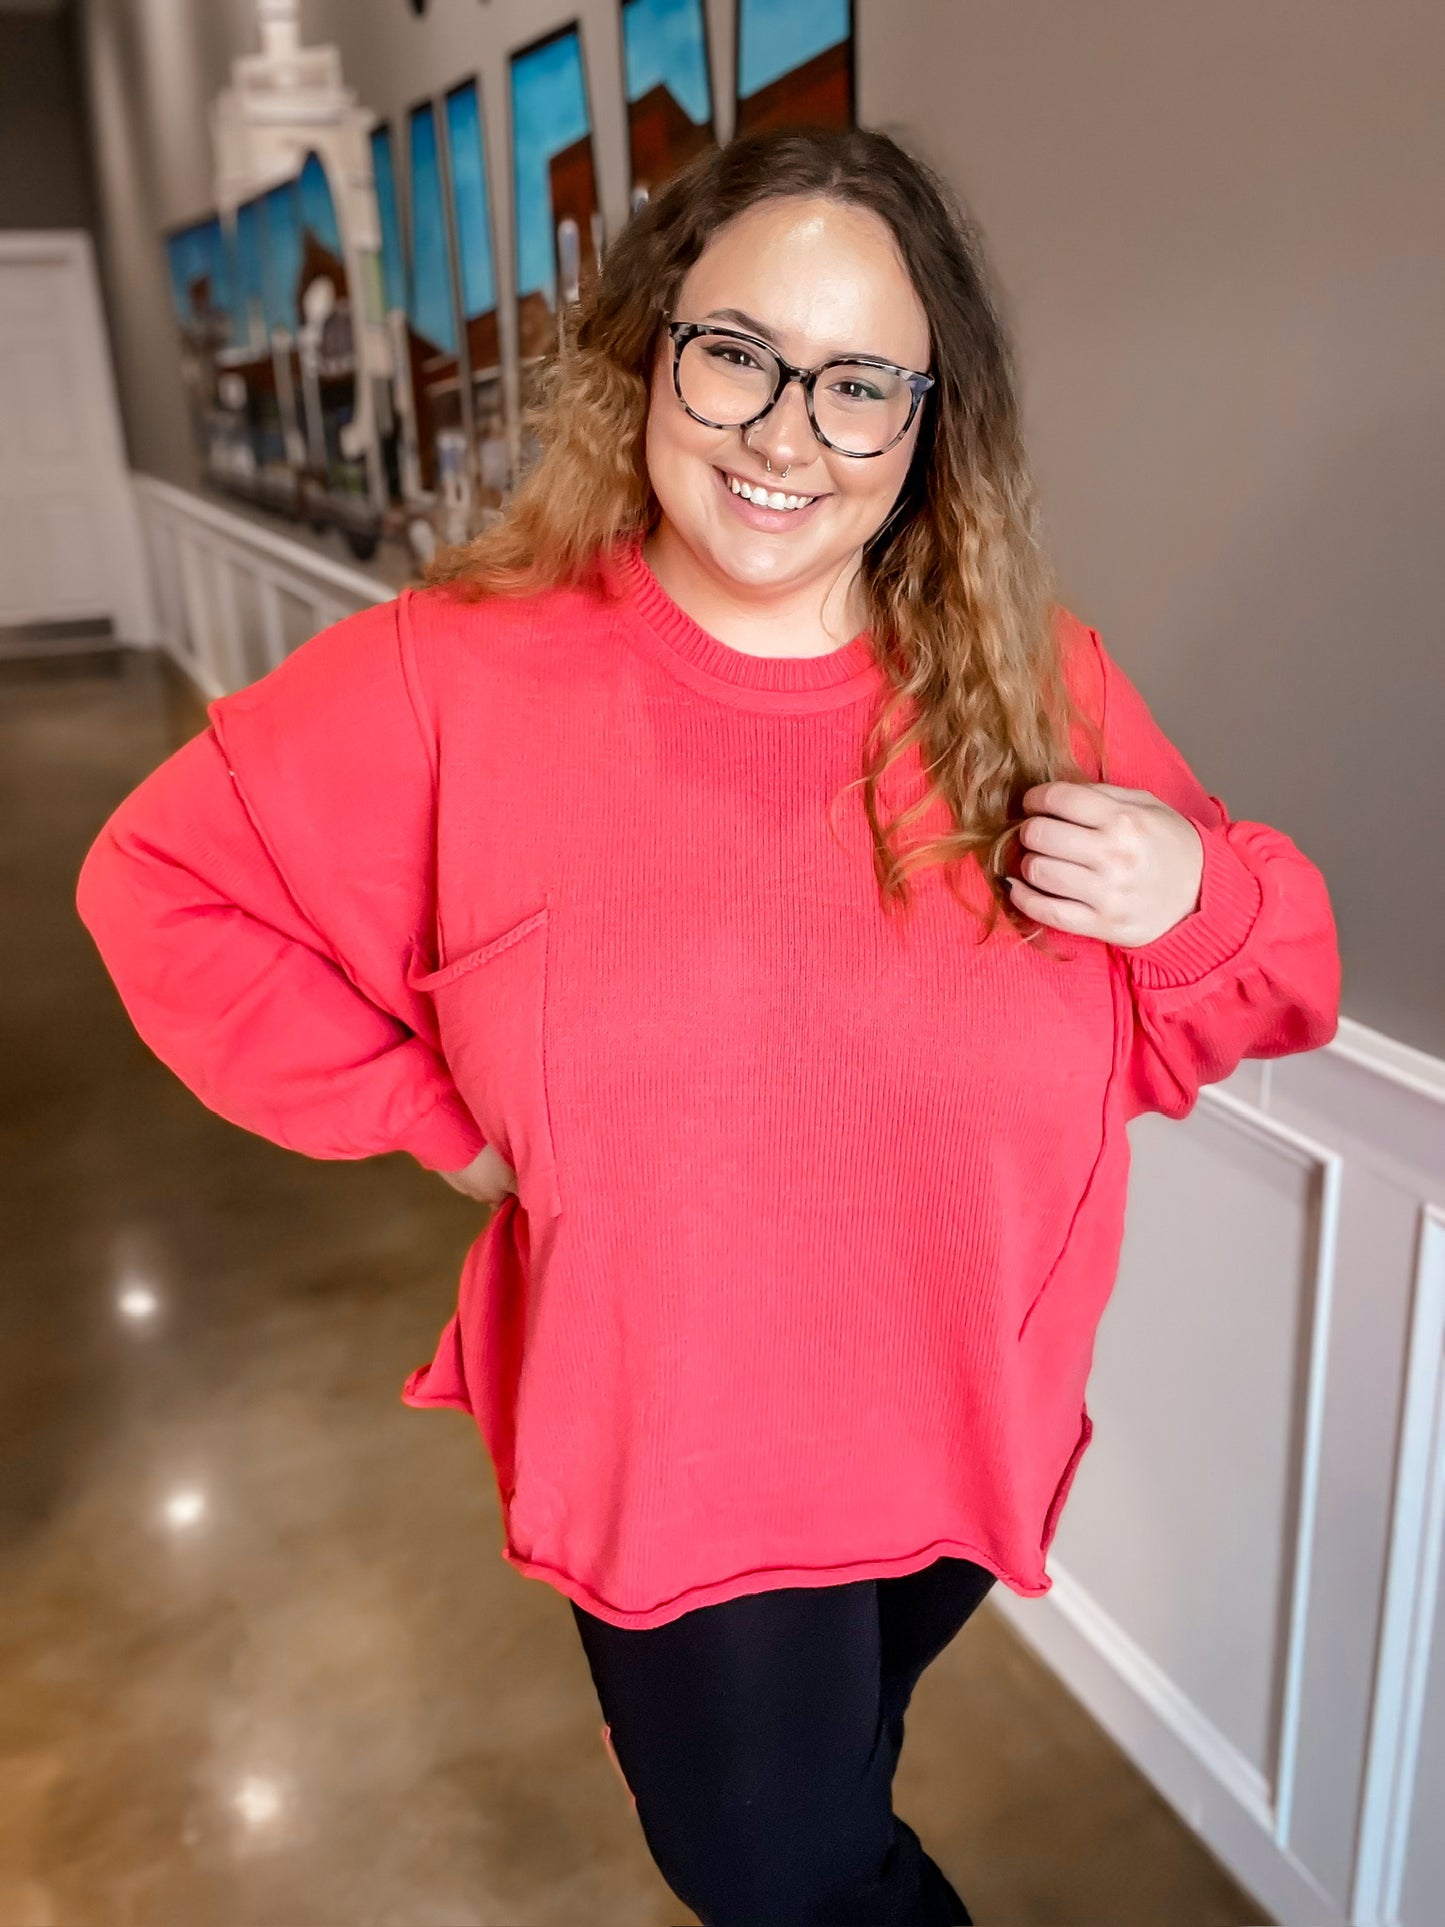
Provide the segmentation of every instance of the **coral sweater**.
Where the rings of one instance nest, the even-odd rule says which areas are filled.
[[[882,912],[857,777],[865,725],[884,684],[865,633],[822,657],[761,659],[724,646],[683,612],[625,540],[589,586],[469,606],[415,590],[325,629],[253,686],[209,705],[209,723],[119,805],[84,859],[77,903],[140,1037],[208,1106],[242,1127],[317,1159],[406,1151],[432,1170],[460,1169],[490,1140],[519,1175],[466,1257],[456,1313],[402,1398],[471,1413],[491,1456],[505,1524],[504,1559],[619,1627],[647,1628],[744,1593],[906,1573],[948,1554],[980,1562],[1020,1595],[1047,1592],[1046,1554],[1093,1425],[1084,1399],[1098,1322],[1115,1280],[1125,1215],[1129,1117],[1149,1109],[1178,1118],[1241,1061],[1319,1048],[1335,1032],[1341,964],[1322,875],[1280,830],[1229,816],[1201,786],[1091,628],[1060,613],[1066,674],[1107,743],[1102,779],[1150,791],[1196,822],[1205,854],[1199,905],[1156,941],[1128,949],[1049,930],[1054,956],[1004,925],[989,942],[934,869],[918,873],[906,918]]]

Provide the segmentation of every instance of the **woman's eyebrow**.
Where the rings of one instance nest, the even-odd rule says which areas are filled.
[[[722,308],[711,310],[705,319],[732,321],[776,346],[780,346],[777,334],[761,321],[741,310],[733,308]]]
[[[779,336],[763,322],[745,311],[734,308],[719,308],[709,312],[703,319],[735,322],[750,332],[767,341],[781,353],[781,346]],[[823,360],[834,359],[845,360],[853,350],[836,349]]]

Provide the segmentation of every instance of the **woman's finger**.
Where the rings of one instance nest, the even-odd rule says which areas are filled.
[[[1108,845],[1095,826],[1078,824],[1048,815],[1033,814],[1020,826],[1018,839],[1021,852],[1032,852],[1063,859],[1088,868],[1099,868],[1105,858]]]
[[[1030,787],[1021,797],[1021,807],[1028,813],[1055,817],[1074,823],[1098,827],[1104,824],[1117,809],[1121,797],[1110,792],[1109,786],[1054,780]]]
[[[1032,887],[1053,897],[1073,900],[1095,911],[1102,907],[1099,900],[1103,879],[1097,870],[1074,861],[1039,852],[1029,847],[1020,865],[1022,878]]]
[[[1023,879],[1010,875],[1006,880],[1012,899],[1019,909],[1035,921],[1073,934],[1096,935],[1097,914],[1090,906],[1080,901],[1054,896],[1033,888]]]

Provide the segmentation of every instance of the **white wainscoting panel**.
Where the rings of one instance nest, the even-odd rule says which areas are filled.
[[[1100,1328],[1089,1400],[1097,1428],[1052,1548],[1053,1591],[1036,1602],[996,1589],[990,1601],[1043,1656],[1273,1917],[1281,1922],[1435,1927],[1445,1908],[1445,1641],[1440,1571],[1445,1534],[1445,1064],[1346,1019],[1329,1047],[1302,1057],[1246,1064],[1226,1083],[1206,1088],[1189,1120],[1135,1119],[1129,1217],[1118,1283]]]
[[[321,628],[360,608],[391,599],[396,589],[361,569],[343,565],[240,514],[149,476],[134,477],[155,587],[163,645],[208,700],[233,691],[265,674]]]
[[[1382,1633],[1354,1902],[1356,1917],[1391,1924],[1437,1919],[1445,1885],[1445,1634],[1440,1626],[1445,1600],[1440,1581],[1445,1541],[1445,1213],[1428,1206],[1422,1212]]]

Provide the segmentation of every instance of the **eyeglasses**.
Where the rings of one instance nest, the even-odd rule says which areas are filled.
[[[832,359],[811,370],[794,367],[759,337],[713,324],[669,320],[675,392],[686,411],[705,426],[748,429],[768,415],[792,380],[802,383],[810,424],[819,442],[839,453],[860,459],[883,454],[904,437],[935,378],[868,355]]]

